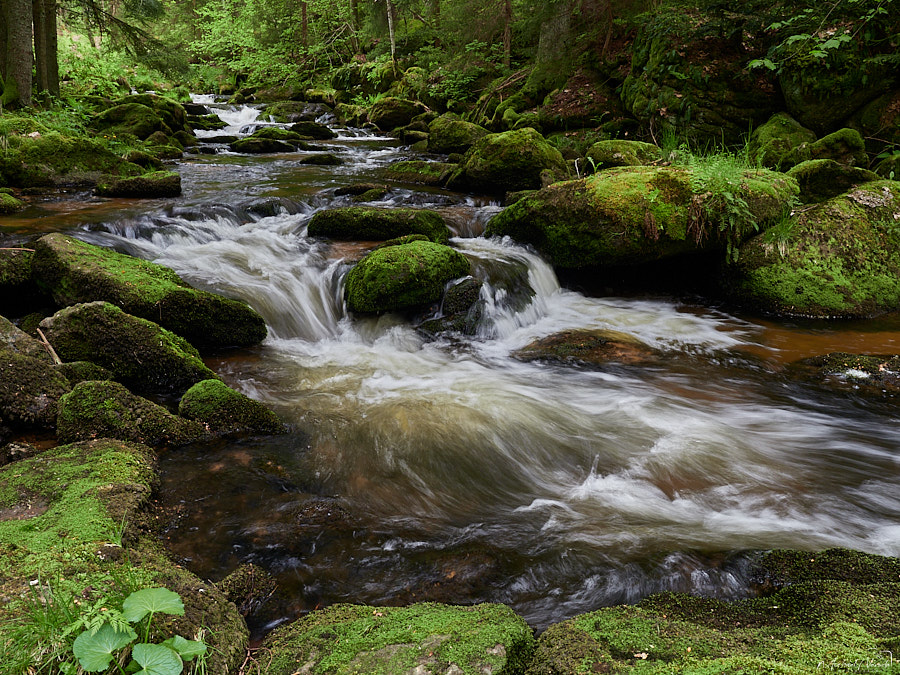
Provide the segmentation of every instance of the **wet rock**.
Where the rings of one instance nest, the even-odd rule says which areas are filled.
[[[369,241],[383,241],[410,234],[421,234],[438,243],[446,243],[450,236],[450,231],[440,214],[426,209],[400,208],[384,208],[355,206],[330,209],[317,212],[310,221],[308,228],[308,236],[325,237],[344,240]]]
[[[191,102],[187,102],[181,104],[185,111],[186,115],[191,116],[208,116],[212,114],[210,109],[205,105]]]
[[[178,173],[167,171],[158,171],[130,178],[114,179],[109,182],[99,182],[95,191],[99,196],[110,197],[143,198],[163,198],[176,197],[181,194],[181,178]]]
[[[900,392],[900,355],[863,355],[835,352],[826,355],[808,358],[792,365],[792,370],[796,373],[839,390],[852,391],[882,396],[885,392],[893,394]]]
[[[56,426],[57,404],[60,398],[71,389],[70,383],[56,370],[48,359],[29,356],[0,346],[0,423],[6,424],[12,429],[52,429]]]
[[[335,196],[343,196],[347,195],[358,196],[370,191],[377,190],[388,189],[386,185],[374,183],[357,183],[352,185],[339,188],[335,190]]]
[[[405,244],[386,247],[372,252],[360,261],[348,274],[346,280],[346,296],[350,311],[367,313],[403,310],[422,306],[441,299],[446,282],[469,274],[470,265],[466,257],[450,247],[426,241],[416,241]]]
[[[263,115],[272,118],[275,122],[284,123],[314,122],[318,118],[333,111],[332,107],[323,101],[316,102],[302,101],[279,101],[268,106],[263,110]],[[330,138],[333,136],[326,136],[323,138]]]
[[[388,187],[381,187],[369,190],[361,194],[352,197],[351,201],[359,203],[366,202],[375,202],[382,201],[393,192]]]
[[[192,288],[170,269],[110,250],[84,243],[62,234],[51,234],[43,237],[35,243],[33,274],[39,286],[47,290],[60,306],[103,299],[119,306],[128,313],[150,319],[182,336],[200,349],[209,349],[256,344],[266,337],[265,321],[245,303]]]
[[[531,630],[523,620],[504,605],[484,604],[468,607],[442,605],[435,603],[420,603],[406,607],[373,607],[358,605],[337,605],[317,611],[298,621],[275,630],[265,641],[263,647],[272,657],[264,671],[265,675],[287,675],[298,672],[315,672],[327,657],[330,669],[337,673],[394,673],[402,662],[403,673],[521,673],[533,652],[534,640]]]
[[[298,121],[291,126],[289,130],[302,136],[307,138],[311,138],[315,140],[326,140],[336,138],[337,134],[325,125],[312,121]]]
[[[277,586],[275,579],[265,570],[251,563],[242,565],[216,584],[227,600],[235,605],[242,616],[247,616],[255,612],[275,593]]]
[[[825,317],[867,317],[898,309],[900,305],[900,216],[900,184],[892,181],[873,181],[855,188],[840,196],[799,212],[741,246],[738,261],[726,269],[723,281],[724,288],[733,300],[749,307],[782,316]]]
[[[476,124],[461,120],[458,115],[447,113],[432,121],[428,126],[428,152],[445,154],[456,153],[464,153],[477,141],[490,133],[487,129]]]
[[[425,106],[417,101],[392,97],[385,97],[373,104],[368,110],[368,121],[383,131],[389,131],[410,123],[412,119],[426,110]]]
[[[585,179],[558,183],[517,201],[488,222],[486,236],[509,236],[517,241],[533,245],[558,268],[577,268],[604,265],[635,265],[702,251],[724,251],[779,219],[798,190],[794,180],[781,174],[763,170],[742,172],[736,176],[734,192],[744,203],[738,211],[734,202],[704,188],[702,183],[692,183],[694,175],[690,167],[649,167],[621,167],[599,172]]]
[[[634,166],[649,165],[663,160],[663,151],[656,145],[637,141],[619,140],[605,140],[593,144],[585,155],[591,162],[592,167],[597,170],[621,166]]]
[[[557,181],[566,178],[568,174],[566,164],[559,151],[545,140],[538,132],[530,127],[486,136],[477,141],[465,154],[459,167],[448,181],[448,186],[455,189],[470,189],[482,192],[503,194],[507,192],[542,187],[542,173],[548,171]]]
[[[5,445],[0,445],[0,467],[35,456],[42,452],[42,449],[29,443],[18,442],[16,443],[9,443]],[[0,439],[4,435],[0,432]]]
[[[96,302],[71,306],[42,321],[41,326],[60,358],[66,361],[91,361],[111,371],[117,379],[136,391],[152,393],[182,393],[198,381],[218,378],[201,360],[197,351],[186,340],[150,321],[127,314],[115,306],[105,302]]]
[[[230,149],[234,152],[249,154],[267,154],[274,153],[293,152],[297,150],[297,146],[291,143],[285,141],[273,139],[248,137],[249,138],[240,139],[229,144]]]
[[[787,174],[796,180],[800,188],[800,199],[805,203],[819,203],[838,196],[860,184],[881,179],[877,173],[860,168],[846,165],[830,159],[807,160],[791,168]]]
[[[209,144],[230,144],[238,140],[240,138],[238,136],[230,135],[218,135],[201,139],[201,142]]]
[[[336,166],[344,164],[344,160],[338,156],[331,153],[321,153],[317,154],[306,156],[298,160],[298,164],[325,166]]]
[[[274,434],[284,433],[286,428],[277,415],[262,404],[232,389],[216,378],[199,382],[186,391],[179,405],[179,416],[202,423],[210,430],[217,433]]]
[[[470,335],[475,333],[478,323],[483,315],[478,302],[483,284],[478,280],[470,277],[452,285],[445,292],[442,300],[440,317],[427,320],[416,326],[417,330],[427,334],[434,335],[445,332],[455,332]]]
[[[160,406],[133,394],[120,383],[109,381],[85,381],[78,384],[59,400],[57,423],[57,436],[62,444],[98,438],[110,438],[141,443],[152,447],[183,445],[209,436],[202,424],[173,415]]]
[[[564,331],[536,340],[525,347],[514,352],[511,356],[522,361],[551,361],[571,365],[602,365],[610,363],[617,363],[631,365],[641,365],[658,362],[661,353],[632,336],[618,331],[608,330],[584,330]]]
[[[393,181],[407,183],[430,185],[443,185],[457,168],[456,164],[414,160],[395,162],[380,170],[380,174],[383,178]]]

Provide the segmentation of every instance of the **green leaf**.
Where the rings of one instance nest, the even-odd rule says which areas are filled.
[[[124,632],[116,631],[110,624],[105,624],[93,634],[89,631],[85,631],[76,638],[73,645],[73,652],[84,670],[88,672],[98,672],[106,670],[113,658],[114,653],[131,643],[138,636],[132,631]]]
[[[204,642],[188,640],[180,636],[176,635],[175,637],[165,640],[162,644],[176,651],[184,661],[190,661],[194,658],[203,654],[207,651],[207,646]]]
[[[135,675],[181,675],[183,668],[183,662],[177,653],[168,647],[158,644],[141,643],[134,646],[132,650],[132,658],[143,667]]]
[[[184,606],[178,594],[165,588],[148,588],[133,592],[123,601],[123,613],[130,622],[135,623],[141,620],[149,613],[156,613],[160,612],[169,614],[184,615]]]

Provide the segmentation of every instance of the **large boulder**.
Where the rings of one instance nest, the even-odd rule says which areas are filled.
[[[173,133],[184,131],[190,133],[190,129],[187,123],[187,114],[183,106],[178,102],[167,97],[149,93],[125,96],[113,102],[114,106],[135,104],[144,106],[151,109]]]
[[[426,107],[421,102],[393,97],[385,97],[373,104],[370,108],[368,114],[368,121],[384,132],[409,124],[414,117],[426,111]]]
[[[747,150],[749,157],[760,165],[774,169],[787,170],[799,161],[795,154],[796,148],[816,142],[816,136],[814,132],[806,128],[785,112],[778,112],[763,124],[754,129],[749,140]]]
[[[265,321],[245,303],[192,288],[170,269],[104,248],[91,245],[61,234],[49,234],[35,242],[35,254],[32,265],[34,278],[42,288],[46,289],[60,306],[102,300],[118,305],[127,313],[150,319],[184,337],[199,349],[212,349],[230,346],[248,346],[262,341],[266,335]]]
[[[10,349],[0,343],[0,425],[5,424],[14,429],[54,429],[56,422],[58,400],[72,388],[66,378],[55,369],[50,361],[39,354],[31,355]]]
[[[115,106],[100,113],[94,120],[94,124],[97,128],[110,134],[121,135],[130,134],[142,140],[146,139],[155,132],[160,131],[170,137],[174,132],[152,108],[142,104],[131,102]]]
[[[149,198],[159,198],[176,197],[181,194],[181,177],[178,173],[170,171],[155,171],[143,175],[127,178],[122,178],[99,182],[96,189],[98,195],[106,197]]]
[[[264,405],[230,388],[218,379],[212,379],[200,382],[191,387],[184,395],[179,405],[179,415],[184,418],[197,421],[213,432],[220,433],[237,433],[276,434],[285,432],[285,426],[276,415]]]
[[[427,241],[414,241],[404,244],[384,247],[371,252],[348,273],[346,280],[346,296],[350,311],[368,313],[412,309],[440,300],[447,282],[469,274],[470,267],[468,259],[453,248]]]
[[[448,186],[498,194],[520,190],[540,188],[544,179],[542,174],[549,175],[551,181],[565,179],[568,173],[565,161],[559,151],[551,145],[536,131],[530,127],[486,136],[477,141],[465,154],[457,172],[450,178]]]
[[[483,604],[472,606],[452,606],[433,603],[419,603],[406,607],[372,607],[360,605],[336,605],[314,612],[298,621],[276,629],[264,642],[263,648],[269,656],[262,672],[266,675],[289,675],[302,672],[326,672],[342,675],[354,673],[474,673],[491,673],[517,675],[524,671],[534,647],[532,632],[523,619],[505,605]]]
[[[57,422],[57,437],[62,444],[98,438],[110,438],[141,443],[150,446],[179,446],[207,437],[208,433],[201,423],[173,415],[164,408],[132,393],[121,384],[110,381],[83,381],[59,399]]]
[[[835,549],[826,552],[774,551],[760,557],[752,567],[752,575],[762,583],[760,596],[734,602],[670,593],[651,596],[635,606],[608,607],[555,624],[542,634],[526,675],[554,673],[573,675],[608,672],[685,673],[814,673],[828,666],[847,673],[858,663],[891,673],[891,652],[883,647],[896,639],[896,625],[900,604],[899,566],[896,559]]]
[[[603,265],[635,265],[700,251],[733,250],[738,243],[780,218],[798,189],[795,181],[781,174],[763,170],[734,170],[727,174],[715,174],[716,188],[706,180],[710,172],[684,166],[621,167],[599,172],[585,179],[555,184],[521,199],[494,217],[487,225],[486,236],[509,236],[518,241],[533,245],[558,268],[576,268]]]
[[[866,183],[840,196],[799,212],[767,232],[748,241],[741,247],[738,262],[727,269],[725,285],[732,298],[738,302],[766,312],[786,316],[817,317],[866,317],[900,309],[900,190],[900,182],[882,180]]]
[[[456,115],[449,112],[433,120],[428,126],[427,148],[428,152],[445,154],[466,152],[479,139],[489,134],[488,130],[476,124],[462,120]]]
[[[293,152],[297,150],[297,146],[289,142],[270,138],[249,137],[232,141],[229,146],[233,152],[249,154],[269,154],[289,152]]]
[[[358,206],[334,208],[317,212],[310,221],[308,228],[308,235],[344,240],[369,241],[383,241],[411,234],[421,234],[438,243],[446,243],[450,236],[450,231],[443,219],[438,213],[424,209],[402,208],[382,208]]]
[[[41,327],[60,358],[65,361],[90,361],[110,370],[119,381],[139,392],[181,394],[196,382],[217,377],[201,360],[198,352],[183,338],[150,321],[127,314],[114,305],[101,301],[67,307],[41,322]]]

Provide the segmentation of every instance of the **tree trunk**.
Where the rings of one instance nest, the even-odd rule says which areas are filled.
[[[360,22],[358,0],[350,0],[350,4],[352,19],[352,26],[354,31],[359,32],[361,27]]]
[[[441,17],[440,10],[440,0],[431,0],[431,12],[433,23],[435,29],[440,29],[440,21]]]
[[[307,4],[306,0],[300,0],[301,10],[301,42],[304,48],[308,48],[309,44],[308,25],[308,19]]]
[[[31,106],[32,72],[32,13],[31,0],[6,0],[7,10],[7,56],[6,60],[7,70],[2,98],[3,105],[17,104],[23,106]]]
[[[504,64],[508,69],[511,65],[511,45],[512,35],[513,11],[511,0],[504,0],[504,26],[503,37],[504,59]]]
[[[394,7],[391,0],[386,0],[390,44],[392,65],[392,66],[395,77],[397,74],[396,51],[395,31],[394,24]]]
[[[8,24],[7,11],[7,0],[0,0],[0,95],[2,95],[3,87],[7,73],[6,65],[7,57],[7,28]]]
[[[59,96],[59,84],[57,50],[56,0],[33,0],[34,47],[35,67],[37,78],[37,92],[46,92],[53,96]]]

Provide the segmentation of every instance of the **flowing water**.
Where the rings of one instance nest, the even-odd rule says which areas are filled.
[[[425,600],[508,603],[538,629],[574,614],[668,589],[736,598],[750,592],[746,564],[756,550],[780,547],[816,550],[837,545],[900,556],[900,432],[896,404],[890,397],[861,397],[850,384],[836,391],[797,378],[785,365],[798,358],[835,351],[900,353],[900,329],[895,320],[802,326],[741,317],[701,304],[667,297],[591,297],[562,287],[551,267],[523,246],[477,236],[498,207],[489,200],[437,190],[395,188],[381,204],[434,207],[455,225],[454,241],[483,281],[483,317],[475,336],[423,337],[403,316],[349,317],[342,300],[344,275],[366,246],[323,242],[306,237],[306,225],[315,210],[350,203],[333,188],[372,179],[378,166],[415,155],[394,140],[346,129],[324,146],[347,160],[339,167],[301,166],[298,152],[257,158],[226,152],[186,159],[178,166],[186,194],[170,202],[92,202],[40,221],[39,230],[73,228],[76,236],[171,266],[192,284],[249,302],[266,318],[270,337],[259,347],[208,359],[229,384],[271,406],[293,429],[289,435],[176,449],[162,457],[160,500],[170,518],[165,536],[176,557],[200,574],[217,580],[243,562],[254,562],[276,575],[280,589],[254,627],[257,633],[323,604],[346,602],[393,604]],[[614,364],[596,370],[514,359],[514,352],[539,337],[574,328],[612,329],[629,333],[662,352],[650,364]],[[236,133],[258,121],[258,111],[245,108],[221,114]],[[6,225],[8,230],[35,226],[28,218]]]

